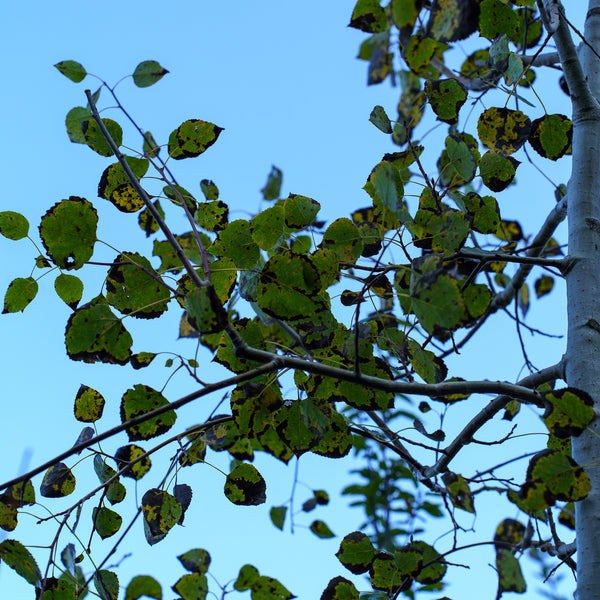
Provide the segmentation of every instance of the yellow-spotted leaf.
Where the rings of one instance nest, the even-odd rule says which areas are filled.
[[[246,462],[235,467],[227,476],[224,488],[225,495],[233,504],[242,505],[258,505],[264,503],[266,499],[266,483],[262,476],[254,466]]]
[[[146,385],[136,384],[124,394],[122,398],[120,411],[122,424],[131,420],[161,407],[168,406],[168,402],[161,393]],[[177,416],[174,410],[169,410],[160,415],[128,428],[127,433],[130,441],[151,439],[168,431],[175,423]]]
[[[425,92],[430,105],[439,120],[450,124],[454,124],[458,122],[458,115],[460,110],[467,98],[467,92],[463,85],[454,79],[439,79],[437,80],[426,80],[425,87]]]
[[[183,511],[181,505],[174,496],[163,490],[152,488],[143,495],[141,505],[144,521],[144,530],[148,544],[153,545],[163,539],[172,528],[180,519]]]
[[[52,466],[45,472],[43,480],[40,487],[40,492],[42,496],[49,498],[58,498],[66,496],[70,494],[74,491],[76,483],[75,477],[69,468],[64,463],[60,462]]]
[[[593,399],[586,392],[571,387],[549,391],[544,396],[545,411],[543,419],[551,434],[561,439],[579,436],[587,427],[594,417]]]
[[[477,128],[479,138],[485,147],[494,152],[506,156],[516,152],[528,139],[531,129],[531,121],[522,111],[499,107],[492,107],[485,110],[479,117]]]
[[[114,154],[104,136],[98,125],[94,119],[89,119],[81,123],[81,129],[86,145],[102,156],[108,157]],[[122,144],[123,132],[121,127],[116,121],[103,117],[102,121],[108,132],[118,148]]]
[[[145,452],[141,447],[132,444],[121,447],[117,450],[114,457],[117,463],[117,467],[124,477],[128,477],[137,480],[141,479],[151,468],[151,462],[149,456],[144,456]]]
[[[105,404],[105,399],[99,392],[92,388],[82,384],[77,393],[75,400],[74,412],[77,420],[83,422],[94,422],[101,418]]]
[[[197,157],[215,143],[223,129],[215,124],[202,120],[191,119],[184,122],[170,134],[168,144],[169,155],[176,160],[193,157]]]

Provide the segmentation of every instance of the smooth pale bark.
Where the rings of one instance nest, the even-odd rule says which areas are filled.
[[[580,66],[574,51],[567,26],[563,20],[554,37],[572,96],[574,133],[573,142],[572,173],[568,188],[569,255],[576,260],[567,275],[568,323],[568,335],[566,359],[566,377],[568,385],[584,390],[594,397],[596,414],[600,413],[600,328],[594,325],[600,321],[600,233],[590,226],[590,219],[600,220],[600,109],[596,99],[600,97],[600,59],[584,44],[579,50]],[[575,505],[576,517],[577,570],[577,600],[600,599],[600,469],[597,464],[600,457],[600,419],[596,418],[586,432],[572,440],[573,458],[586,469],[592,483],[592,490],[588,497]],[[600,0],[591,0],[585,26],[585,40],[600,54]]]

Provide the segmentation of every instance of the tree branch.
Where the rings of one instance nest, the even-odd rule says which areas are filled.
[[[447,470],[448,465],[463,447],[471,443],[473,434],[492,418],[496,414],[505,407],[510,400],[510,397],[502,395],[495,398],[469,422],[450,444],[444,449],[443,454],[436,464],[425,471],[425,476],[430,478]],[[522,379],[518,383],[519,386],[530,387],[535,387],[543,383],[557,379],[564,379],[564,365],[562,360],[560,362],[550,367],[541,370]]]
[[[559,224],[566,218],[567,210],[568,196],[564,196],[553,208],[535,237],[524,258],[539,257]],[[521,287],[534,266],[534,264],[523,264],[517,271],[504,290],[496,295],[492,300],[490,304],[489,311],[494,312],[505,307],[510,303]],[[565,268],[565,263],[563,262],[561,267]]]
[[[84,450],[129,428],[147,421],[166,412],[179,408],[198,398],[202,397],[220,389],[235,385],[280,368],[277,361],[272,361],[242,374],[208,385],[202,389],[192,393],[166,405],[132,419],[108,430],[86,441],[76,445],[47,462],[32,470],[0,485],[0,491],[10,486],[30,479],[46,470],[50,467]]]

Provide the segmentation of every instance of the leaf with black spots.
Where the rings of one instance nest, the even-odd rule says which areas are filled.
[[[163,539],[174,525],[178,522],[182,515],[183,511],[181,505],[174,496],[163,490],[152,488],[145,493],[142,498],[142,511],[144,519],[144,531],[148,542],[151,546]]]
[[[262,476],[254,466],[246,463],[237,466],[228,474],[224,488],[224,492],[227,498],[233,503],[239,505],[258,505],[264,503],[266,499],[266,483]]]

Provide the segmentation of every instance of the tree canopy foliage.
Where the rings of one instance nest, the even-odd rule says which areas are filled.
[[[246,507],[266,503],[268,483],[253,463],[255,453],[266,453],[287,464],[309,453],[336,460],[354,452],[362,464],[343,492],[364,509],[364,527],[342,536],[337,554],[341,568],[322,592],[322,600],[440,596],[469,537],[462,516],[476,513],[481,496],[500,495],[507,501],[493,538],[481,543],[494,549],[498,594],[527,591],[520,560],[529,555],[547,568],[575,569],[575,544],[562,539],[575,525],[575,506],[585,505],[593,483],[570,442],[587,433],[594,416],[594,391],[565,374],[565,360],[536,371],[523,354],[529,373],[517,382],[459,378],[446,364],[475,336],[484,336],[489,318],[514,304],[515,335],[521,336],[532,296],[544,297],[579,264],[554,233],[567,214],[567,186],[555,184],[555,201],[539,231],[527,235],[517,215],[503,214],[501,193],[517,185],[523,162],[548,166],[575,153],[576,118],[546,112],[535,88],[538,69],[558,68],[577,114],[588,101],[566,14],[559,2],[483,0],[359,0],[350,13],[349,26],[366,33],[357,57],[367,63],[368,85],[390,81],[400,88],[397,115],[375,105],[368,119],[396,147],[373,166],[364,184],[368,204],[328,223],[320,218],[320,201],[297,193],[281,196],[283,172],[274,165],[261,191],[263,203],[249,218],[230,218],[232,202],[220,196],[218,182],[203,178],[198,195],[176,176],[179,161],[198,158],[218,143],[224,127],[193,115],[161,141],[140,127],[113,87],[104,81],[65,116],[69,140],[113,161],[98,175],[98,200],[72,195],[48,207],[38,226],[41,243],[31,275],[15,277],[5,293],[3,313],[22,312],[36,298],[40,279],[53,280],[57,296],[72,311],[65,325],[65,348],[70,360],[139,370],[139,381],[120,398],[120,426],[102,429],[101,417],[109,404],[100,391],[82,384],[73,402],[74,417],[83,425],[75,446],[0,488],[0,527],[14,536],[0,543],[0,558],[34,587],[38,598],[59,600],[98,596],[106,600],[164,597],[162,583],[184,600],[249,591],[253,600],[293,599],[283,574],[263,574],[253,564],[238,565],[229,586],[209,586],[210,548],[184,549],[178,558],[186,573],[172,583],[142,574],[123,584],[108,560],[141,519],[146,544],[154,546],[183,523],[195,494],[185,475],[216,452],[230,455],[230,470],[223,474],[223,501]],[[197,356],[168,358],[166,366],[188,373],[190,394],[177,399],[149,385],[145,374],[164,359],[136,342],[131,320],[149,321],[161,332],[160,317],[169,311],[180,313],[179,338],[197,340]],[[154,241],[151,256],[123,241],[109,264],[95,262],[101,201],[114,205],[113,214]],[[20,513],[34,512],[41,501],[53,511],[57,533],[41,564],[18,538]],[[540,415],[545,434],[532,438],[530,455],[510,454],[517,424],[530,425],[523,405]],[[29,221],[15,210],[0,212],[0,234],[16,242],[31,237]],[[130,77],[142,89],[161,82],[168,71],[154,59],[139,63]],[[214,400],[214,411],[201,423],[182,422],[179,409],[204,397]],[[73,83],[90,81],[84,65],[65,59],[54,66]],[[90,295],[84,288],[81,272],[105,269],[102,291]],[[421,523],[449,518],[453,535],[441,542]],[[501,438],[482,442],[478,433],[498,416],[506,422]],[[430,145],[424,124],[434,118],[444,127],[443,145]],[[480,444],[505,448],[496,464],[478,463]],[[307,514],[330,502],[327,490],[315,490],[302,507]],[[270,508],[272,526],[282,529],[291,518],[288,504]],[[327,523],[317,517],[309,527],[317,538],[334,537]],[[501,475],[503,466],[528,464],[523,480]],[[227,379],[210,381],[210,360],[231,371]],[[95,474],[96,487],[80,490],[76,482],[83,470]],[[108,555],[97,556],[92,540],[116,540]],[[167,465],[152,464],[153,454],[168,446],[172,457]],[[591,233],[600,231],[600,220],[590,212],[583,223]],[[444,423],[458,413],[463,427],[449,432]],[[457,469],[455,458],[470,456],[470,468]],[[467,58],[452,50],[468,38]],[[135,515],[125,520],[120,507],[130,503]],[[114,437],[119,447],[109,452],[101,443]],[[597,334],[600,327],[591,317],[585,325]],[[489,396],[483,406],[470,400],[477,395]],[[139,137],[127,139],[127,120]],[[219,403],[216,392],[226,393],[226,406]],[[365,575],[360,586],[350,575]]]

